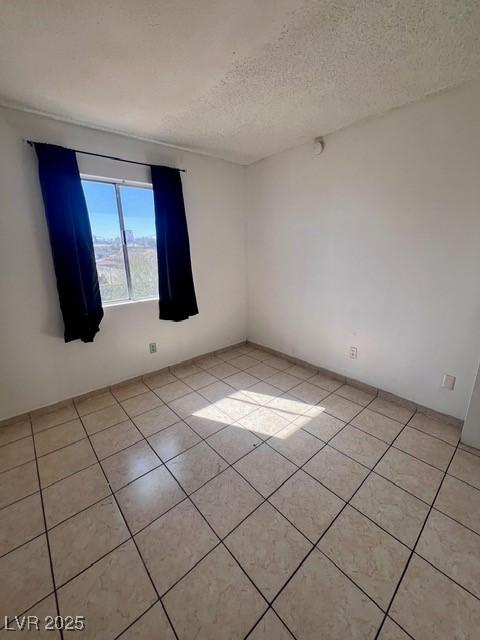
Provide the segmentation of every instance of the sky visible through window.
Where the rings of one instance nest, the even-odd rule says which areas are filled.
[[[82,183],[86,198],[92,226],[92,234],[109,239],[119,236],[119,226],[115,193],[113,186],[109,183],[103,183],[83,179]],[[120,189],[125,220],[125,229],[129,228],[127,221],[135,230],[135,236],[146,236],[155,237],[155,233],[153,213],[153,190],[126,186],[121,186]]]

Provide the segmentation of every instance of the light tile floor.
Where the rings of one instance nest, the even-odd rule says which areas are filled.
[[[145,377],[0,430],[0,624],[15,627],[15,615],[86,616],[86,629],[77,636],[86,639],[223,640],[249,638],[255,640],[325,640],[478,639],[480,623],[480,452],[460,444],[458,429],[247,345]],[[36,638],[52,638],[70,635],[71,631],[30,632]]]

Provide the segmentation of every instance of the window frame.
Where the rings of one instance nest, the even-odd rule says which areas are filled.
[[[80,178],[82,182],[100,182],[113,185],[115,192],[115,196],[122,248],[124,260],[128,297],[116,300],[106,302],[102,300],[102,306],[116,306],[133,303],[159,300],[158,293],[154,296],[138,298],[134,298],[133,293],[132,282],[127,242],[126,237],[124,215],[119,186],[125,186],[145,189],[153,191],[153,185],[150,183],[124,179],[111,178],[81,173]],[[90,213],[87,206],[87,210],[90,218]]]

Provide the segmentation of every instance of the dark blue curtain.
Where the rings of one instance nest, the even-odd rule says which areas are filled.
[[[198,313],[191,263],[189,239],[184,203],[180,170],[161,166],[152,166],[151,171],[154,196],[158,267],[160,319],[175,321],[181,321]]]
[[[64,337],[66,342],[79,339],[85,342],[92,342],[101,322],[103,315],[92,237],[88,213],[75,154],[72,150],[53,145],[34,143],[39,163],[39,175],[50,239],[60,304],[65,328]]]

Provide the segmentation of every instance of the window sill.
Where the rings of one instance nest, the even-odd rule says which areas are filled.
[[[112,302],[102,303],[104,309],[108,308],[112,308],[122,306],[152,302],[158,302],[159,298],[144,298],[146,299],[130,300],[124,300]]]

